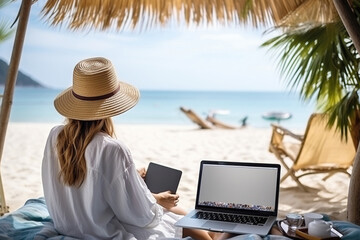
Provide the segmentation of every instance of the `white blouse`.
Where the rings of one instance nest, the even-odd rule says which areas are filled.
[[[174,226],[179,216],[167,211],[163,212],[163,208],[158,204],[137,172],[130,152],[126,146],[120,141],[112,138],[106,134],[98,133],[86,148],[85,155],[87,171],[85,180],[80,187],[68,186],[63,184],[59,179],[60,166],[58,161],[56,148],[57,136],[64,126],[58,126],[51,129],[45,148],[42,166],[42,177],[45,200],[56,229],[61,234],[83,239],[155,239],[177,237],[181,237],[181,229]]]

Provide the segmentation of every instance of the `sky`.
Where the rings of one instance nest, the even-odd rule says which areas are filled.
[[[47,87],[62,89],[72,86],[72,77],[74,66],[80,61],[86,58],[102,56],[109,59],[115,67],[119,79],[134,85],[142,90],[182,90],[247,91],[287,91],[286,86],[278,71],[276,59],[267,49],[259,46],[271,36],[263,34],[266,29],[255,29],[251,27],[232,27],[210,26],[188,27],[184,25],[138,31],[124,31],[120,32],[112,30],[106,32],[94,31],[69,31],[66,26],[56,27],[50,26],[42,17],[40,12],[44,4],[44,0],[39,0],[33,4],[28,25],[19,69]],[[7,5],[0,10],[0,19],[5,19],[12,23],[16,16],[21,0]],[[0,44],[0,58],[9,62],[15,35],[13,37]]]

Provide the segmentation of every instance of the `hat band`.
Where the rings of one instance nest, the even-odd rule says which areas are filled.
[[[112,97],[114,95],[120,90],[120,84],[114,91],[104,95],[91,97],[82,96],[77,94],[72,90],[72,93],[75,98],[86,101],[92,101],[101,100]]]

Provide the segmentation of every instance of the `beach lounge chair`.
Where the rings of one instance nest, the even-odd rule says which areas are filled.
[[[334,125],[331,129],[327,125],[328,119],[325,114],[312,114],[309,119],[304,135],[298,135],[278,125],[272,125],[273,129],[269,149],[280,161],[287,171],[281,179],[281,183],[289,176],[305,191],[305,186],[300,182],[299,178],[310,174],[325,173],[329,173],[322,179],[325,180],[337,172],[341,172],[350,176],[349,169],[353,163],[356,151],[349,131],[347,142],[341,139],[340,133]]]
[[[210,122],[216,127],[226,129],[237,129],[242,127],[240,125],[239,127],[228,124],[221,121],[211,116],[207,116],[206,120]]]
[[[180,109],[191,121],[195,123],[202,129],[212,129],[213,127],[210,123],[206,122],[207,121],[203,119],[197,114],[192,110],[190,109],[185,109],[184,107],[180,107]]]

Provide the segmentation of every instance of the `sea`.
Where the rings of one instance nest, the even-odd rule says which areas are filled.
[[[140,90],[141,96],[139,103],[132,109],[121,115],[114,117],[114,122],[120,124],[155,124],[178,125],[185,125],[194,124],[180,111],[180,107],[184,107],[193,110],[201,117],[205,118],[209,114],[215,113],[217,118],[222,121],[229,124],[240,126],[243,118],[247,117],[246,123],[250,126],[261,128],[269,127],[271,123],[279,123],[276,120],[270,120],[263,117],[268,113],[275,112],[287,113],[292,114],[290,118],[283,120],[279,122],[282,126],[287,127],[304,129],[311,113],[315,112],[315,106],[314,102],[305,102],[301,100],[299,94],[295,92],[260,92],[238,91],[181,91],[147,90]],[[10,122],[62,123],[64,119],[55,109],[53,105],[53,99],[63,90],[59,89],[24,87],[16,87],[13,98],[13,103],[11,109]],[[0,88],[2,92],[4,88]]]

